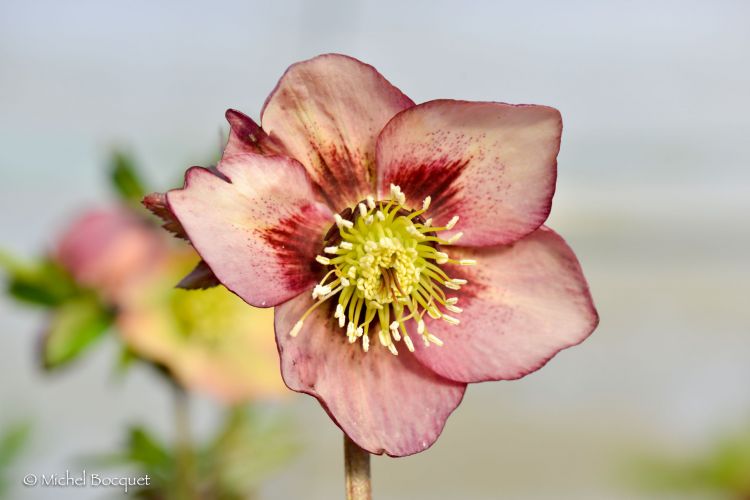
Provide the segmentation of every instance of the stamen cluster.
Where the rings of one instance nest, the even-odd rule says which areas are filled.
[[[458,290],[467,283],[465,279],[450,278],[440,266],[446,263],[473,265],[475,261],[466,259],[454,260],[440,248],[454,244],[463,234],[459,232],[447,240],[437,236],[440,232],[453,229],[458,220],[456,215],[444,227],[433,227],[431,219],[426,220],[421,216],[428,210],[431,200],[429,196],[424,200],[420,209],[412,210],[406,207],[406,197],[398,186],[391,185],[390,200],[376,201],[371,195],[354,209],[335,215],[335,226],[327,243],[336,243],[323,248],[323,254],[316,257],[316,261],[329,270],[311,292],[316,302],[300,319],[291,331],[291,336],[297,336],[305,319],[315,308],[337,296],[333,315],[351,343],[361,340],[364,351],[369,351],[370,335],[377,333],[380,343],[395,355],[399,354],[394,342],[402,341],[412,353],[414,346],[405,326],[406,321],[414,321],[425,346],[432,344],[442,346],[443,342],[428,331],[424,319],[425,314],[457,326],[459,319],[446,313],[458,314],[462,309],[456,305],[459,298],[446,296],[446,290]]]

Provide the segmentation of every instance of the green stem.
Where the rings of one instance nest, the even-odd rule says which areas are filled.
[[[176,457],[176,490],[178,500],[192,500],[196,498],[194,487],[194,478],[195,468],[190,428],[189,407],[189,400],[187,392],[181,387],[174,383],[175,407]]]
[[[361,448],[351,440],[348,436],[344,435],[344,451],[345,471],[347,500],[371,500],[370,459],[370,454]]]

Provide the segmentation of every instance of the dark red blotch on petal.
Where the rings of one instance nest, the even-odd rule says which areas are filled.
[[[462,285],[460,290],[455,291],[448,289],[443,290],[450,296],[454,296],[459,297],[459,302],[457,305],[462,308],[472,299],[481,295],[487,288],[487,285],[475,279],[476,272],[481,272],[481,261],[475,266],[470,267],[451,264],[446,264],[443,268],[451,279],[463,279],[467,281],[467,285]],[[452,256],[451,253],[452,246],[438,248],[445,252]]]
[[[312,204],[302,208],[299,213],[280,220],[277,225],[262,230],[262,236],[265,241],[274,248],[276,256],[282,264],[282,270],[285,281],[290,289],[294,289],[305,286],[309,280],[310,273],[317,275],[321,273],[321,266],[314,260],[314,256],[322,251],[322,242],[316,239],[309,239],[299,238],[300,234],[310,234],[310,230],[315,231],[318,227],[309,223],[310,219],[317,220],[314,216],[315,208]]]
[[[471,158],[457,159],[440,158],[436,160],[415,166],[409,164],[407,159],[403,165],[396,165],[390,170],[394,173],[386,180],[385,185],[381,186],[381,190],[387,190],[390,184],[398,185],[407,196],[407,203],[417,207],[425,197],[431,196],[433,206],[440,207],[441,215],[454,214],[459,212],[458,208],[460,204],[459,191],[456,181],[468,164]]]
[[[334,144],[326,145],[323,149],[313,141],[308,142],[317,157],[316,162],[319,166],[322,182],[313,181],[321,195],[331,208],[335,211],[347,208],[345,200],[356,200],[368,193],[360,193],[360,185],[351,179],[351,172],[356,170],[359,161],[367,166],[366,176],[370,183],[374,177],[374,160],[364,153],[357,153],[350,150],[343,138],[339,138],[343,145],[339,148]],[[358,161],[357,157],[362,157]]]

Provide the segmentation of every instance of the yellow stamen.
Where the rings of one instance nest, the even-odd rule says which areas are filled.
[[[451,325],[459,325],[460,319],[445,313],[458,314],[463,310],[456,306],[458,298],[446,296],[445,289],[458,290],[468,282],[464,279],[449,277],[440,266],[447,263],[475,266],[476,261],[472,259],[454,260],[439,248],[451,245],[461,237],[461,232],[446,240],[437,236],[440,232],[452,230],[459,220],[458,216],[452,217],[444,227],[432,227],[432,220],[421,218],[431,205],[432,198],[428,195],[417,209],[406,207],[406,196],[398,185],[390,185],[390,200],[376,201],[371,195],[348,211],[351,221],[338,214],[334,216],[338,236],[333,241],[337,244],[323,247],[323,253],[331,256],[318,255],[314,258],[320,265],[329,266],[329,271],[311,293],[315,302],[302,316],[289,334],[296,335],[300,332],[306,317],[322,303],[337,296],[333,316],[342,330],[346,326],[345,333],[349,344],[362,338],[362,348],[366,353],[370,347],[370,335],[377,333],[379,344],[398,356],[397,342],[402,342],[410,352],[414,352],[414,344],[405,327],[409,321],[416,325],[416,332],[427,346],[432,344],[442,346],[443,342],[428,331],[424,318],[441,319]]]

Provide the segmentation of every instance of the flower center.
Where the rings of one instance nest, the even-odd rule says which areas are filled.
[[[244,312],[246,304],[238,302],[238,298],[222,287],[215,287],[210,289],[200,290],[185,290],[174,288],[170,290],[170,307],[177,324],[178,330],[186,341],[208,344],[217,344],[223,339],[229,336],[229,332],[235,331],[239,313]]]
[[[299,333],[306,317],[316,308],[330,299],[337,297],[333,315],[351,343],[361,340],[364,351],[369,351],[370,336],[377,333],[380,343],[395,355],[399,354],[394,343],[401,341],[413,352],[414,346],[405,326],[406,321],[414,321],[426,347],[434,343],[440,346],[444,343],[428,331],[423,318],[425,314],[453,325],[459,324],[458,319],[443,312],[460,313],[456,297],[448,297],[445,290],[459,290],[466,280],[450,278],[440,266],[446,263],[473,265],[475,261],[466,259],[454,260],[439,249],[453,244],[460,238],[461,232],[447,240],[436,236],[440,232],[452,229],[459,219],[455,215],[445,227],[432,227],[430,218],[426,220],[421,216],[430,206],[430,197],[425,198],[420,210],[412,210],[406,207],[406,199],[399,186],[391,185],[391,200],[377,201],[372,197],[335,216],[335,224],[326,236],[323,254],[316,257],[316,261],[327,268],[327,272],[319,284],[312,290],[312,297],[317,301],[299,320],[290,333],[293,337]]]

